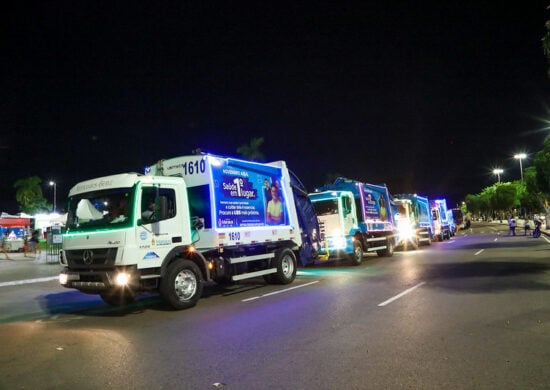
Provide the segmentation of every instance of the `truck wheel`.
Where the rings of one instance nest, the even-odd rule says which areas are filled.
[[[297,270],[297,263],[296,258],[293,251],[287,248],[279,252],[276,256],[275,261],[277,272],[273,274],[271,279],[274,283],[283,284],[288,284],[292,282],[295,278]]]
[[[352,254],[350,254],[349,258],[350,258],[352,265],[359,266],[362,262],[364,253],[363,251],[362,244],[358,241],[354,241],[353,250]]]
[[[392,240],[393,239],[387,239],[386,242],[386,249],[379,251],[377,251],[378,256],[391,257],[393,256],[394,250],[394,244]]]
[[[420,245],[420,241],[419,241],[418,237],[414,236],[410,241],[411,246],[407,249],[413,250],[417,250]]]
[[[126,290],[114,289],[109,291],[101,292],[100,295],[101,299],[106,303],[112,306],[123,306],[132,303],[135,299],[135,294],[133,291],[125,289]]]
[[[175,309],[178,310],[194,307],[201,296],[203,287],[201,273],[196,264],[189,260],[179,259],[171,263],[168,267],[166,274],[161,280],[160,287],[160,294],[163,299]]]

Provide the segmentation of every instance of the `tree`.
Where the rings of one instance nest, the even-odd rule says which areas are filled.
[[[465,201],[467,209],[471,212],[475,214],[479,214],[483,211],[482,206],[479,195],[468,194],[465,198]]]
[[[548,203],[548,199],[550,194],[550,137],[547,137],[544,142],[542,150],[536,153],[534,163],[536,174],[536,178],[535,182],[531,184],[538,197],[541,207],[543,207],[547,216],[550,212],[550,208]]]
[[[550,137],[547,137],[544,142],[542,150],[536,153],[535,157],[534,164],[536,171],[536,183],[538,190],[546,194],[550,194]]]
[[[32,215],[40,212],[49,210],[50,206],[47,202],[43,195],[41,187],[41,179],[36,176],[32,176],[25,179],[19,179],[14,184],[14,188],[16,188],[16,199],[19,204],[19,207],[22,212]]]
[[[545,23],[546,32],[542,39],[542,44],[544,56],[545,56],[549,64],[550,64],[550,20],[547,20]],[[550,68],[548,71],[548,77],[550,77]],[[549,9],[550,5],[546,8]]]
[[[237,152],[242,158],[247,159],[253,161],[263,161],[265,158],[263,154],[260,150],[261,145],[265,142],[263,137],[254,137],[250,142],[250,144],[243,144],[237,148]]]
[[[517,190],[516,186],[512,183],[504,183],[497,186],[495,193],[494,199],[494,203],[495,209],[504,211],[508,211],[514,208],[519,206],[519,199],[517,195]]]
[[[520,200],[522,207],[524,207],[527,214],[539,213],[539,212],[543,211],[542,205],[539,194],[538,188],[536,184],[537,179],[536,176],[536,168],[533,166],[531,166],[526,168],[523,172],[523,190],[520,196]]]

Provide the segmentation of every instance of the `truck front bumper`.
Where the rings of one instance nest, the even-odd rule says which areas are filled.
[[[134,267],[127,267],[125,268],[118,268],[110,270],[105,270],[97,271],[93,270],[89,271],[72,271],[66,268],[59,274],[59,281],[62,286],[69,288],[73,288],[84,292],[93,293],[98,293],[118,288],[129,287],[135,290],[139,284],[139,277]]]

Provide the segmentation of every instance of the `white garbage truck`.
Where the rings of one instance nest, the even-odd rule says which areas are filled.
[[[314,262],[321,252],[318,222],[304,187],[287,167],[285,162],[259,163],[206,154],[168,158],[146,168],[145,174],[127,173],[93,179],[76,184],[69,192],[68,215],[60,261],[65,266],[59,277],[62,286],[101,296],[107,304],[120,305],[131,303],[139,292],[157,291],[165,301],[175,309],[184,309],[194,306],[202,295],[203,281],[232,282],[248,278],[263,277],[267,283],[289,284],[295,280],[298,262],[303,265]]]
[[[376,252],[378,256],[392,256],[396,245],[397,234],[391,209],[388,189],[384,184],[380,185],[370,184],[344,178],[338,178],[334,183],[325,185],[317,192],[309,194],[319,220],[319,226],[321,234],[326,241],[328,256],[319,259],[324,260],[338,259],[348,257],[353,265],[361,264],[365,252]]]

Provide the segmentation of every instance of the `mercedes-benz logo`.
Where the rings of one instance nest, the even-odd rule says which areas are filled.
[[[93,262],[93,251],[89,250],[85,250],[83,253],[83,263],[87,265],[91,265]]]

